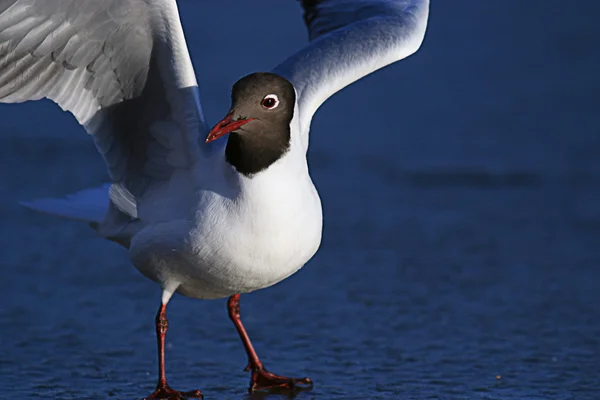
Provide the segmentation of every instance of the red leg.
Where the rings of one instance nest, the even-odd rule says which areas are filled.
[[[276,375],[266,370],[257,355],[253,347],[249,337],[242,323],[240,316],[240,294],[235,294],[228,299],[228,313],[230,318],[234,324],[246,351],[248,358],[248,364],[244,371],[252,371],[249,390],[250,393],[258,390],[279,389],[290,389],[292,390],[305,388],[302,385],[312,386],[312,382],[308,377],[300,378],[290,378],[283,376]]]
[[[158,356],[159,360],[158,371],[158,381],[156,389],[152,394],[144,399],[145,400],[163,399],[174,400],[178,400],[188,398],[203,398],[203,396],[199,390],[187,392],[181,392],[170,388],[167,383],[165,369],[165,339],[168,328],[168,321],[166,317],[166,304],[161,304],[156,317],[156,329],[158,348]]]

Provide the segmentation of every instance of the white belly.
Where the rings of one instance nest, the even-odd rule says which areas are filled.
[[[268,287],[286,278],[301,268],[315,253],[320,245],[322,229],[322,214],[320,201],[314,188],[311,196],[302,196],[303,202],[291,200],[276,207],[263,204],[247,204],[236,202],[213,201],[195,221],[177,221],[149,226],[135,236],[130,249],[131,260],[143,274],[165,286],[174,282],[179,284],[177,291],[189,297],[206,299],[226,297],[236,293],[244,293]]]

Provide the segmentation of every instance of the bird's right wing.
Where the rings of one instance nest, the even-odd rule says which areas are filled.
[[[176,170],[191,168],[199,156],[199,132],[207,130],[200,105],[197,84],[180,23],[176,0],[0,0],[0,102],[20,102],[47,97],[72,113],[93,137],[99,151],[103,156],[115,187],[111,196],[124,213],[133,213],[128,203],[141,197],[151,181],[168,180]]]

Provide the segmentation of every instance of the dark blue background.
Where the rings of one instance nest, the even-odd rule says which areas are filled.
[[[597,1],[433,1],[427,38],[418,53],[347,88],[326,103],[313,120],[309,158],[312,175],[324,201],[325,227],[322,249],[299,273],[275,287],[241,297],[246,325],[266,366],[275,372],[311,376],[316,388],[298,398],[413,399],[600,399],[600,139],[599,8]],[[155,386],[156,353],[153,321],[161,290],[132,268],[123,249],[97,238],[86,225],[29,212],[16,204],[19,200],[60,195],[103,182],[107,174],[91,142],[70,116],[48,102],[0,106],[0,294],[0,397],[66,399],[141,398]],[[307,36],[295,1],[186,1],[179,2],[208,120],[213,124],[228,109],[230,85],[247,72],[269,69],[304,44]],[[170,304],[167,367],[172,386],[183,389],[201,388],[209,399],[244,399],[247,381],[244,352],[226,315],[224,301],[196,301],[176,296]]]

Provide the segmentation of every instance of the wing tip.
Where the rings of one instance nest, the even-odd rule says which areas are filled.
[[[107,187],[104,185],[99,187],[86,189],[80,191],[61,198],[45,198],[23,201],[19,201],[18,204],[24,207],[35,211],[54,215],[65,218],[83,221],[91,223],[99,223],[103,219],[107,209]]]

